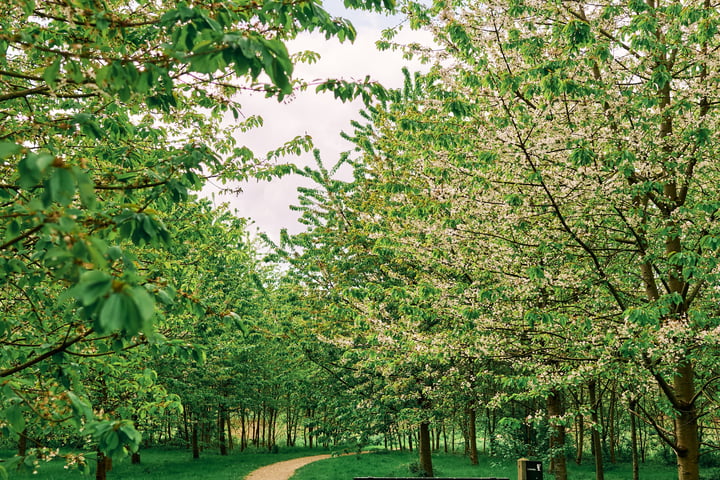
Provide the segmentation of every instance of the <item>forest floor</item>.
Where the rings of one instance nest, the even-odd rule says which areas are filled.
[[[330,458],[331,454],[322,454],[313,456],[297,458],[272,464],[258,469],[248,475],[244,480],[288,480],[294,473],[297,469],[310,463],[320,460]]]

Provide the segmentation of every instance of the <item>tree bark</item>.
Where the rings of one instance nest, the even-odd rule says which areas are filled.
[[[107,480],[107,474],[112,468],[112,458],[108,457],[102,452],[98,450],[97,453],[97,460],[96,477],[95,475],[96,480]]]
[[[246,417],[245,410],[241,408],[240,416],[241,426],[241,431],[240,448],[243,452],[247,447],[247,432]]]
[[[234,450],[234,440],[233,436],[232,427],[231,412],[226,410],[225,420],[227,429],[227,440],[228,448],[230,451]]]
[[[469,457],[471,465],[478,465],[479,461],[478,456],[477,442],[476,425],[476,409],[471,407],[467,411],[468,431],[469,453]]]
[[[632,465],[632,480],[639,480],[639,460],[638,443],[637,426],[635,412],[637,404],[637,400],[631,400],[629,404],[630,410],[631,443]]]
[[[677,456],[678,480],[699,480],[699,446],[698,417],[695,404],[694,367],[689,361],[684,364],[677,368],[674,380],[674,388],[677,401],[676,408],[678,412],[674,422],[676,441],[675,451]]]
[[[581,413],[576,416],[576,456],[575,461],[577,465],[580,465],[582,462],[584,450],[584,417]]]
[[[433,471],[431,451],[431,446],[429,422],[421,422],[419,428],[419,443],[418,445],[420,470],[424,477],[434,477]]]
[[[597,396],[597,388],[595,380],[588,382],[589,402],[590,400],[592,427],[592,435],[593,453],[595,461],[596,480],[604,480],[604,472],[603,461],[602,444],[600,434],[598,427],[600,424],[598,412],[599,406],[599,400]]]
[[[192,455],[193,459],[200,459],[199,436],[198,427],[198,423],[197,419],[193,419],[191,427],[191,437]]]
[[[217,423],[218,427],[218,439],[219,449],[220,455],[225,456],[228,454],[225,431],[225,409],[224,405],[219,404],[218,407],[218,419]]]
[[[26,429],[19,433],[18,444],[18,456],[22,457],[26,456],[27,452],[27,440],[28,438],[26,434],[27,430]]]
[[[567,480],[567,468],[565,454],[565,440],[566,434],[565,427],[556,420],[561,417],[563,413],[562,402],[560,392],[554,391],[547,396],[547,409],[550,426],[550,443],[551,465],[551,471],[554,475],[556,480]]]
[[[610,461],[612,464],[616,464],[616,446],[618,443],[617,435],[615,426],[616,422],[616,393],[612,389],[611,394],[610,401],[607,413],[607,422],[608,442]]]

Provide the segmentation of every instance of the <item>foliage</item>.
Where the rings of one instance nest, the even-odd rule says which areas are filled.
[[[2,321],[0,325],[0,372],[3,408],[0,414],[3,435],[16,435],[38,420],[49,428],[69,421],[93,435],[103,450],[112,455],[137,448],[140,437],[125,422],[98,415],[102,407],[88,403],[84,384],[97,381],[89,375],[107,375],[105,356],[118,353],[127,358],[135,347],[146,344],[157,350],[178,350],[177,346],[164,346],[156,321],[171,307],[176,289],[152,254],[172,242],[167,213],[191,200],[187,192],[199,189],[209,175],[225,180],[246,178],[256,167],[257,159],[245,148],[236,146],[231,132],[256,125],[255,116],[242,123],[236,95],[246,89],[259,90],[280,100],[294,90],[293,63],[284,44],[302,31],[317,31],[343,40],[355,38],[355,31],[347,21],[331,17],[318,2],[228,1],[208,5],[192,2],[60,1],[13,0],[0,7],[0,250]],[[346,1],[355,8],[393,8],[391,0]],[[237,120],[234,126],[220,125],[227,114]],[[107,437],[108,428],[124,438]]]
[[[639,413],[677,453],[679,478],[698,478],[699,424],[714,407],[718,366],[714,355],[718,325],[717,308],[717,187],[717,75],[718,11],[709,4],[642,2],[592,4],[555,2],[436,2],[426,8],[417,2],[405,2],[411,26],[429,28],[440,46],[434,68],[426,75],[407,76],[406,85],[367,109],[365,119],[349,137],[357,146],[355,182],[340,187],[315,173],[325,191],[307,191],[303,205],[311,231],[295,240],[300,253],[289,256],[317,295],[336,302],[331,315],[340,325],[321,325],[324,335],[356,363],[371,364],[376,357],[389,366],[384,379],[414,377],[402,368],[417,359],[428,379],[444,356],[497,360],[486,373],[497,375],[504,388],[495,390],[492,404],[556,396],[560,391],[579,391],[587,382],[621,380],[628,402],[645,396],[656,408]],[[560,414],[552,419],[554,430],[568,422]],[[467,378],[487,374],[473,364]],[[499,375],[497,366],[513,370]],[[393,398],[405,398],[399,389]]]

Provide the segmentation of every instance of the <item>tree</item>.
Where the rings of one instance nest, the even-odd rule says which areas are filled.
[[[244,89],[260,90],[279,100],[293,91],[293,63],[284,44],[300,32],[318,30],[342,40],[355,38],[351,24],[328,15],[318,1],[282,2],[225,1],[206,6],[183,2],[68,1],[48,2],[14,0],[0,7],[0,105],[3,122],[0,128],[0,276],[7,287],[0,294],[2,312],[0,376],[4,383],[2,416],[9,432],[23,432],[27,416],[58,423],[70,417],[92,421],[94,414],[77,390],[70,389],[73,365],[68,356],[125,349],[128,345],[158,340],[151,322],[157,311],[155,302],[168,292],[137,266],[134,248],[159,247],[171,240],[158,214],[187,199],[188,190],[201,188],[207,174],[226,179],[246,177],[256,159],[244,148],[236,148],[230,130],[219,125],[226,113],[238,120],[241,110],[234,97]],[[128,437],[105,447],[108,454],[120,453],[126,444],[135,449],[139,438],[129,426]],[[391,0],[346,0],[346,5],[358,8],[392,8]],[[38,408],[42,405],[53,405],[53,413]],[[252,126],[252,118],[237,128]],[[267,74],[267,84],[257,80]]]
[[[401,107],[407,114],[385,113],[379,127],[365,136],[366,160],[394,178],[397,205],[415,197],[432,199],[428,211],[441,213],[427,220],[416,214],[406,221],[431,239],[424,243],[419,235],[405,242],[409,252],[433,244],[459,271],[469,265],[494,273],[511,297],[525,307],[514,315],[506,309],[503,319],[516,318],[509,332],[526,336],[538,350],[566,360],[556,369],[539,366],[555,381],[567,385],[579,377],[625,374],[628,361],[664,393],[664,408],[675,420],[670,432],[650,418],[660,436],[676,451],[679,479],[698,479],[699,438],[698,427],[706,400],[711,401],[718,367],[708,354],[717,328],[716,295],[717,203],[713,200],[719,174],[714,163],[716,118],[717,8],[708,2],[691,6],[678,2],[579,3],[526,1],[473,3],[437,1],[428,9],[409,1],[407,6],[417,24],[428,25],[442,47],[441,62],[418,88],[418,103]],[[589,371],[587,361],[600,359],[606,370]]]

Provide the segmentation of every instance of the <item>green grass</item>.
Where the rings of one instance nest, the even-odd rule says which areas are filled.
[[[298,470],[291,480],[350,480],[354,477],[363,476],[413,476],[410,466],[417,463],[416,454],[394,452],[390,453],[377,452],[368,454],[337,457],[312,463]],[[436,477],[450,477],[457,476],[478,477],[491,476],[506,477],[512,480],[517,479],[517,467],[515,462],[483,457],[477,466],[470,465],[466,457],[455,455],[433,454],[433,465]],[[675,466],[654,464],[641,465],[640,478],[646,480],[677,480],[677,471]],[[594,480],[596,475],[591,461],[580,466],[568,462],[568,477],[573,480]],[[607,465],[605,471],[605,480],[628,480],[632,478],[630,463],[620,465]],[[704,472],[703,478],[712,479],[719,478],[709,471]],[[545,473],[544,480],[551,480],[555,477]]]
[[[300,457],[330,452],[319,449],[293,449],[277,453],[255,452],[234,452],[227,456],[221,456],[214,452],[202,451],[200,459],[193,460],[190,450],[180,449],[157,449],[141,450],[141,465],[131,465],[129,458],[114,463],[112,471],[108,475],[108,480],[240,480],[255,469],[273,463]],[[64,469],[64,459],[56,459],[50,462],[41,462],[37,474],[33,474],[30,468],[22,472],[9,471],[9,477],[13,480],[85,480],[94,479],[94,475],[83,475],[80,471]],[[13,455],[12,451],[0,451],[0,458],[7,458]],[[94,457],[92,461],[94,467]]]
[[[240,480],[254,470],[262,466],[298,457],[329,453],[321,449],[281,449],[280,453],[271,453],[248,451],[241,453],[236,451],[227,456],[221,456],[215,452],[205,451],[198,460],[192,460],[190,451],[183,449],[156,449],[142,450],[142,464],[131,465],[129,459],[116,462],[107,479],[112,480]],[[407,453],[379,451],[365,454],[335,457],[310,464],[297,471],[291,480],[350,480],[357,476],[411,476],[411,465],[418,463],[416,453]],[[516,462],[482,457],[478,466],[470,465],[468,459],[459,455],[433,454],[433,461],[436,477],[469,476],[496,476],[516,479]],[[35,479],[50,480],[85,480],[94,479],[94,475],[83,475],[76,470],[66,470],[62,458],[41,464],[37,474],[30,472],[10,472],[10,479],[25,480]],[[674,465],[663,465],[659,463],[649,463],[642,466],[640,478],[644,480],[677,480],[677,473]],[[595,480],[592,460],[580,466],[568,462],[569,478],[573,480]],[[631,478],[630,464],[606,465],[605,480],[627,480]],[[720,476],[720,468],[702,468],[700,477],[707,480],[717,480]],[[0,458],[8,458],[14,452],[0,451]],[[544,480],[552,480],[553,476],[546,474]]]

